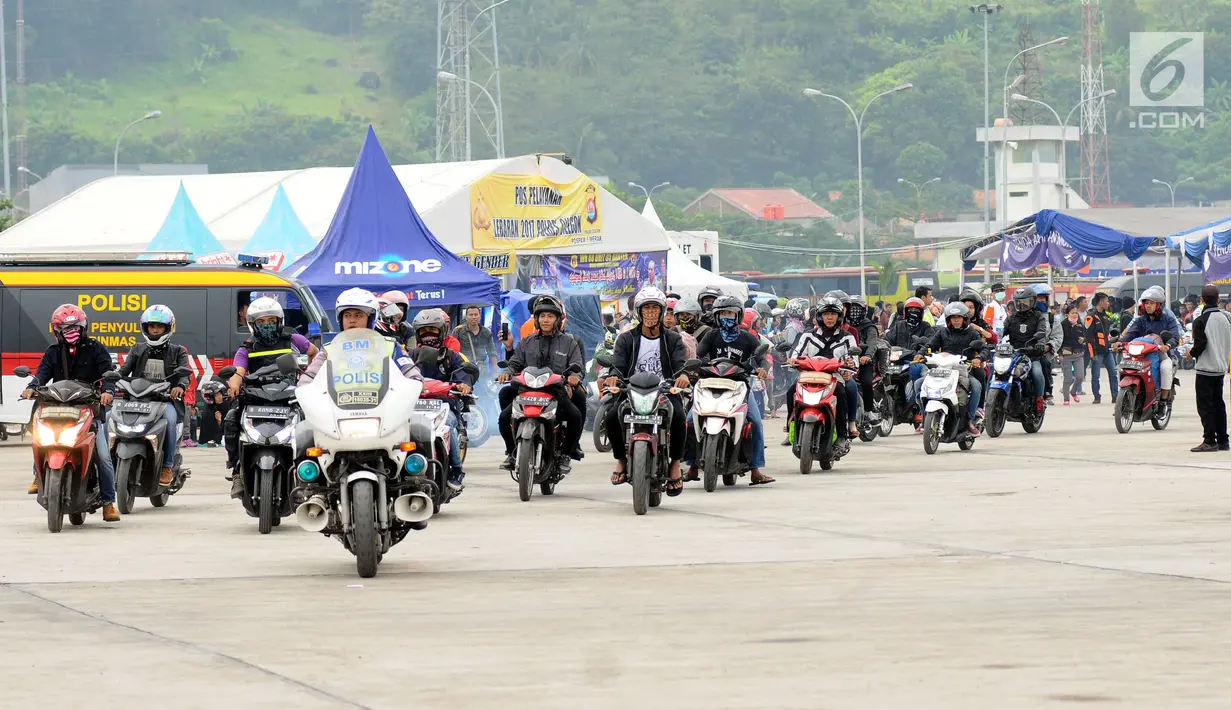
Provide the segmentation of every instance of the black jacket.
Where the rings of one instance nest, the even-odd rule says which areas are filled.
[[[697,355],[699,359],[707,359],[728,358],[741,362],[747,362],[761,343],[758,337],[746,331],[741,330],[735,341],[728,343],[723,339],[719,329],[711,327],[710,331],[702,338],[698,338],[697,349]],[[767,367],[767,361],[762,357],[749,365],[753,368],[762,368]]]
[[[184,346],[168,342],[161,347],[161,354],[167,379],[173,387],[179,387],[187,389],[190,383],[191,374],[172,376],[173,371],[180,368],[189,368],[189,358],[187,350]],[[145,342],[139,342],[132,348],[118,372],[123,377],[140,377],[144,371],[146,362],[155,349]]]
[[[898,347],[908,350],[914,350],[913,338],[918,337],[931,337],[935,328],[921,320],[917,326],[912,328],[904,318],[900,317],[895,319],[888,329],[885,339],[890,347]]]
[[[927,344],[923,346],[922,350],[934,352],[942,352],[957,355],[964,355],[971,359],[987,360],[987,348],[986,343],[978,349],[970,350],[972,342],[982,340],[982,336],[973,328],[968,325],[959,330],[955,330],[949,327],[936,327]]]
[[[28,386],[36,387],[63,380],[75,380],[92,385],[113,368],[111,356],[104,346],[97,340],[86,336],[77,344],[75,354],[70,354],[68,346],[58,342],[50,346],[45,352],[34,376]],[[103,383],[102,391],[114,394],[115,387],[114,383]]]
[[[858,333],[858,341],[862,355],[868,356],[874,359],[877,357],[877,352],[882,350],[887,351],[889,346],[881,337],[880,330],[877,324],[871,321],[867,321],[855,327]]]
[[[683,341],[677,332],[660,327],[660,336],[657,340],[662,366],[662,375],[664,379],[671,379],[682,373],[687,356]],[[641,329],[637,328],[621,334],[617,337],[612,355],[614,371],[625,377],[631,376],[636,366],[640,351],[642,339]]]
[[[1084,353],[1085,335],[1085,329],[1079,324],[1071,323],[1066,317],[1061,324],[1063,331],[1063,336],[1061,348],[1069,351],[1073,354],[1080,353]]]
[[[1030,349],[1032,353],[1037,354],[1041,353],[1048,340],[1048,327],[1047,316],[1033,308],[1026,312],[1016,311],[1007,318],[1004,327],[1003,335],[1015,349],[1023,349],[1031,339],[1035,341]]]
[[[1092,309],[1087,312],[1085,320],[1086,326],[1086,344],[1089,352],[1096,356],[1107,352],[1112,341],[1110,333],[1112,326],[1110,314]]]
[[[516,374],[529,367],[547,368],[560,375],[565,375],[572,365],[576,365],[575,371],[578,376],[584,376],[584,356],[579,342],[571,335],[557,330],[550,336],[543,336],[540,332],[536,332],[522,339],[507,362],[507,371]]]

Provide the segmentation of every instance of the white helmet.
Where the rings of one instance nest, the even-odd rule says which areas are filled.
[[[666,296],[658,287],[648,286],[641,289],[636,295],[634,299],[634,312],[639,316],[643,306],[651,303],[656,304],[662,309],[666,310]]]
[[[164,305],[156,304],[146,309],[143,313],[140,322],[142,334],[147,343],[152,346],[159,346],[165,344],[170,338],[175,326],[175,317],[170,308]],[[146,327],[151,323],[158,323],[167,327],[163,335],[157,338],[151,338]]]
[[[261,297],[252,301],[248,308],[246,315],[247,322],[251,328],[257,319],[264,317],[273,316],[277,318],[279,329],[283,326],[285,319],[283,308],[276,300],[270,297]]]
[[[343,292],[338,296],[335,307],[335,316],[340,326],[342,313],[346,310],[359,310],[368,316],[368,327],[371,328],[379,306],[377,298],[372,292],[361,288],[352,288]]]

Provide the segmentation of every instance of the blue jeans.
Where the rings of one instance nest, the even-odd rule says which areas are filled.
[[[450,448],[449,453],[450,465],[453,470],[460,470],[462,467],[462,461],[460,449],[459,423],[456,415],[451,409],[447,416],[447,425],[450,430]]]
[[[171,467],[174,463],[175,456],[178,450],[181,438],[178,434],[176,430],[178,422],[178,413],[174,404],[168,403],[164,410],[163,419],[166,423],[166,449],[163,463],[164,467]]]
[[[1040,397],[1044,395],[1045,389],[1045,383],[1043,371],[1043,364],[1042,359],[1034,359],[1031,364],[1031,370],[1030,374],[1035,392],[1034,393],[1036,397]]]
[[[750,465],[754,468],[761,468],[765,466],[765,454],[764,433],[762,423],[762,414],[759,403],[756,399],[756,395],[750,388],[746,399],[748,415],[748,420],[751,425],[751,431],[752,449]]]
[[[910,363],[908,372],[910,383],[906,393],[908,401],[918,404],[921,390],[921,381],[926,373],[927,368],[924,363]]]
[[[96,456],[98,468],[100,485],[100,493],[104,504],[116,503],[115,470],[110,453],[107,436],[106,423],[100,412],[100,417],[95,420],[97,424],[96,431]]]
[[[848,425],[857,423],[860,403],[860,394],[858,385],[853,376],[844,382],[846,405],[846,409],[848,420]]]
[[[1106,369],[1112,399],[1117,398],[1119,388],[1117,367],[1114,354],[1109,350],[1102,353],[1093,355],[1091,362],[1092,390],[1093,395],[1096,399],[1100,399],[1100,369]]]
[[[973,377],[969,377],[969,383],[970,387],[968,409],[968,416],[970,421],[974,421],[982,398],[983,390],[982,382]]]

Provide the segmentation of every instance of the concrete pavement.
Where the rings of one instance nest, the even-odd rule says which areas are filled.
[[[387,555],[375,580],[361,580],[340,544],[285,523],[266,537],[228,496],[219,450],[187,450],[194,477],[164,510],[142,503],[117,526],[92,516],[83,528],[48,534],[42,509],[25,493],[30,453],[18,444],[0,450],[0,708],[82,705],[106,708],[698,708],[862,708],[1227,707],[1231,654],[1226,611],[1231,583],[1231,454],[1188,454],[1200,438],[1187,377],[1175,418],[1165,433],[1139,424],[1128,436],[1115,433],[1109,404],[1054,407],[1038,436],[1010,424],[999,440],[981,439],[969,454],[950,444],[930,458],[904,426],[887,439],[860,445],[831,472],[800,476],[788,448],[770,447],[771,486],[703,492],[696,483],[642,518],[632,515],[630,488],[609,486],[610,458],[591,453],[553,497],[521,503],[492,446],[472,453],[467,491],[422,533],[412,535]],[[767,420],[771,444],[780,440],[780,420]]]

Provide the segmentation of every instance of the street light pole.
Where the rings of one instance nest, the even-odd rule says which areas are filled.
[[[1156,179],[1152,179],[1152,183],[1166,186],[1170,193],[1170,204],[1173,209],[1175,206],[1175,189],[1180,185],[1195,179],[1191,176],[1180,180],[1173,184],[1169,182]],[[1169,252],[1170,250],[1168,246],[1164,245],[1164,264],[1165,280],[1164,289],[1169,298],[1171,293],[1170,283]],[[1182,265],[1177,271],[1176,296],[1178,300],[1179,290],[1179,281],[1182,270]]]
[[[848,102],[837,96],[814,89],[808,88],[803,89],[804,95],[811,97],[821,96],[837,100],[847,108],[855,122],[857,133],[857,171],[858,193],[858,221],[860,279],[861,295],[867,297],[865,265],[865,230],[863,185],[862,136],[862,122],[868,108],[878,99],[889,94],[912,89],[914,84],[906,83],[882,92],[872,97],[858,114]]]
[[[1097,96],[1093,96],[1079,102],[1072,108],[1063,121],[1059,118],[1058,114],[1052,106],[1042,101],[1030,98],[1019,93],[1013,94],[1011,98],[1016,101],[1021,101],[1038,104],[1052,112],[1061,128],[1061,160],[1060,164],[1061,178],[1061,209],[1068,208],[1067,193],[1068,188],[1067,173],[1067,142],[1065,138],[1068,122],[1076,110],[1086,103],[1115,95],[1116,91],[1114,89],[1105,91]]]
[[[985,81],[984,102],[984,127],[985,131],[983,176],[984,180],[984,196],[983,200],[984,226],[985,235],[990,234],[990,127],[990,75],[989,52],[989,20],[992,13],[1002,10],[1003,5],[984,3],[970,7],[971,13],[983,13],[984,45],[984,77]]]
[[[117,138],[115,146],[114,155],[113,176],[118,175],[118,160],[120,145],[124,135],[130,128],[144,121],[160,118],[162,114],[160,110],[154,110],[135,120],[124,127]]]
[[[646,188],[634,182],[630,181],[628,185],[642,190],[646,197],[647,201],[651,198],[654,191],[660,188],[671,185],[672,184],[668,181],[663,182],[656,185],[647,190]]]
[[[496,114],[496,144],[497,158],[505,158],[503,120],[499,104],[493,96],[480,84],[470,79],[466,79],[447,71],[439,71],[437,75],[438,82],[445,83],[460,81],[478,88],[492,104]]]
[[[1063,36],[1026,48],[1015,54],[1006,67],[1004,74],[1002,142],[1002,151],[1001,155],[1003,182],[1000,188],[1007,194],[998,196],[998,203],[1003,205],[1004,213],[1002,228],[1007,225],[1009,218],[1008,182],[1009,178],[1007,147],[1008,139],[1008,101],[1010,88],[1008,77],[1009,71],[1016,60],[1022,55],[1048,46],[1064,44],[1069,40],[1068,36]]]

